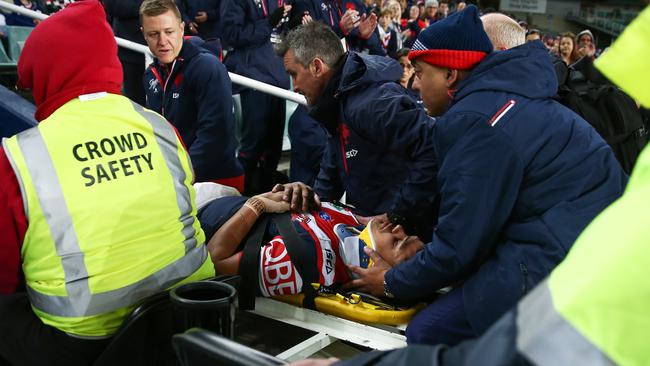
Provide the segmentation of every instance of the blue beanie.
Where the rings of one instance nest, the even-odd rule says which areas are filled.
[[[473,5],[469,5],[464,10],[455,13],[444,19],[434,23],[420,33],[408,56],[409,60],[419,59],[434,66],[462,70],[470,70],[480,62],[493,50],[492,44],[484,30],[482,22],[479,17],[478,9]]]

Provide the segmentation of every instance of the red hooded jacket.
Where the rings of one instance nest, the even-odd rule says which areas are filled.
[[[97,0],[86,0],[73,3],[39,24],[32,32],[27,40],[18,63],[19,87],[31,89],[37,109],[35,117],[40,123],[65,103],[81,95],[99,92],[120,94],[122,79],[122,69],[117,56],[117,46],[103,8]],[[3,149],[0,147],[0,294],[13,293],[22,287],[20,251],[28,225],[18,181]]]

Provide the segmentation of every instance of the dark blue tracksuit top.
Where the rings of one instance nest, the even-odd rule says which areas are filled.
[[[459,86],[448,110],[433,126],[433,141],[440,163],[437,182],[441,199],[438,223],[431,242],[414,257],[387,272],[386,281],[390,290],[398,297],[413,298],[432,293],[441,287],[462,284],[465,310],[471,325],[478,332],[485,330],[549,273],[566,255],[577,237],[590,221],[622,194],[627,178],[609,147],[590,125],[576,114],[552,99],[557,90],[557,79],[544,46],[538,41],[509,50],[494,52],[486,57]]]

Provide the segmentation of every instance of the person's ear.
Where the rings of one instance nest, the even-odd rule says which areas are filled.
[[[182,36],[184,36],[185,24],[182,20],[180,23],[180,31]]]
[[[315,77],[320,77],[324,74],[329,70],[329,67],[325,64],[323,60],[318,57],[316,57],[310,62],[309,67],[310,73]]]
[[[451,89],[456,85],[459,80],[459,74],[458,70],[454,69],[448,69],[447,72],[445,86],[446,84],[447,89]]]

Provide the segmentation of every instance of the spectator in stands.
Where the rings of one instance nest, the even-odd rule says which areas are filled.
[[[325,127],[329,135],[327,149],[313,190],[324,200],[337,201],[345,193],[347,203],[354,206],[357,214],[364,216],[388,214],[392,218],[403,217],[414,229],[406,228],[409,233],[430,231],[433,224],[433,203],[435,192],[436,157],[430,141],[430,120],[416,102],[405,94],[403,88],[395,82],[402,76],[402,69],[395,61],[388,58],[351,53],[344,54],[337,36],[319,23],[314,22],[297,28],[286,37],[279,50],[284,56],[285,69],[292,76],[295,91],[303,94],[311,108],[311,116]],[[287,190],[287,199],[291,198],[295,189],[291,185]],[[299,187],[294,193],[302,197],[304,187]]]
[[[481,19],[484,29],[492,44],[495,50],[506,50],[523,44],[526,40],[525,32],[515,20],[501,13],[489,13],[482,16]]]
[[[411,5],[409,13],[409,17],[406,19],[401,19],[401,25],[402,35],[404,38],[404,47],[409,48],[411,47],[420,31],[426,27],[424,21],[420,20],[420,11],[418,5]]]
[[[409,5],[414,1],[404,0],[396,0],[399,2],[402,12],[400,15],[400,19],[407,18],[408,18],[409,14]]]
[[[403,72],[401,77],[399,81],[401,85],[405,88],[408,94],[415,100],[421,103],[419,91],[415,89],[414,84],[415,77],[413,65],[411,63],[408,58],[408,54],[410,50],[407,48],[403,48],[398,51],[396,55],[396,59],[402,68]]]
[[[13,26],[22,26],[33,27],[41,22],[40,20],[31,18],[26,16],[15,13],[9,13],[5,15],[5,19],[6,25]],[[26,0],[13,0],[13,4],[33,11],[39,12],[43,12],[36,1]]]
[[[457,12],[461,11],[465,9],[467,4],[466,3],[465,1],[459,1],[456,6],[456,7],[455,11]]]
[[[526,42],[531,42],[537,40],[541,40],[542,35],[540,31],[537,29],[530,29],[526,34]]]
[[[569,66],[576,62],[580,57],[578,54],[575,42],[575,36],[572,32],[561,33],[560,37],[559,50],[561,59]]]
[[[145,44],[144,40],[140,31],[139,10],[142,0],[102,0],[108,16],[112,19],[112,25],[115,36],[129,40],[136,43]],[[142,84],[142,80],[145,68],[145,60],[143,54],[123,47],[119,47],[118,52],[118,56],[122,64],[123,70],[123,78],[124,82],[123,87],[124,95],[130,99],[141,105],[145,105],[145,92]]]
[[[522,20],[517,23],[523,28],[525,32],[527,32],[529,27],[528,28],[528,23],[526,21]]]
[[[425,28],[426,26],[422,20],[420,20],[420,10],[417,5],[411,5],[409,12],[409,17],[406,19],[402,19],[400,24],[400,28],[402,31],[402,36],[404,40],[404,47],[410,48],[415,41],[421,29]]]
[[[393,0],[389,0],[386,5],[386,9],[391,10],[391,30],[395,31],[398,36],[398,42],[397,47],[399,49],[403,47],[403,38],[401,34],[401,13],[402,11],[399,2]]]
[[[288,16],[292,5],[284,5],[282,1],[268,0],[245,1],[233,0],[221,0],[221,20],[222,42],[228,53],[224,61],[228,71],[285,89],[289,89],[289,78],[283,68],[281,59],[274,53],[271,41],[273,29],[281,26],[282,20]],[[269,191],[274,184],[276,171],[281,153],[285,122],[286,104],[284,99],[256,90],[235,85],[232,92],[240,95],[242,108],[241,145],[238,151],[238,157],[245,170],[245,192],[249,195]]]
[[[155,57],[154,61],[148,68],[143,80],[147,95],[147,107],[161,114],[176,127],[189,152],[197,181],[212,181],[231,186],[243,192],[244,186],[243,170],[236,156],[235,124],[232,110],[231,83],[226,70],[215,55],[203,48],[204,41],[198,38],[183,39],[184,25],[181,19],[180,13],[173,0],[144,0],[140,10],[143,35]]]
[[[582,31],[576,36],[576,40],[578,57],[581,58],[586,56],[593,59],[597,56],[596,53],[596,47],[594,37],[591,31],[587,29]]]
[[[552,99],[557,92],[557,80],[545,48],[538,42],[531,42],[510,50],[492,52],[493,47],[482,27],[476,7],[470,5],[465,10],[436,23],[421,33],[409,56],[414,65],[424,103],[431,115],[442,115],[435,121],[433,139],[440,164],[437,181],[441,201],[437,225],[431,242],[413,258],[395,267],[375,266],[367,270],[353,269],[361,278],[352,282],[363,291],[406,299],[422,297],[446,286],[455,286],[452,291],[438,298],[411,321],[406,331],[409,343],[453,344],[463,339],[479,335],[538,283],[562,260],[580,232],[602,210],[621,195],[627,180],[612,151],[588,123]]]
[[[562,37],[558,36],[556,37],[554,37],[552,41],[552,45],[550,49],[550,53],[558,57],[560,57],[560,49],[559,51],[560,38]]]
[[[436,22],[438,19],[437,13],[438,9],[438,1],[436,0],[427,0],[425,4],[425,9],[424,20],[427,26],[428,26]]]
[[[439,0],[439,5],[437,13],[437,19],[440,20],[446,18],[449,14],[449,4],[448,0],[441,0],[440,2]]]
[[[3,141],[0,153],[0,307],[0,363],[16,365],[91,365],[132,309],[145,298],[182,282],[214,276],[214,271],[195,212],[188,156],[174,130],[163,118],[120,95],[122,71],[117,55],[117,46],[99,1],[87,0],[73,3],[37,26],[28,38],[18,63],[19,87],[31,89],[37,108],[35,116],[39,125]]]
[[[386,55],[392,58],[396,57],[397,48],[398,40],[398,34],[391,27],[391,18],[392,12],[387,9],[383,9],[380,13],[378,22],[379,24],[376,28],[375,32],[376,32],[381,44],[385,51]]]

